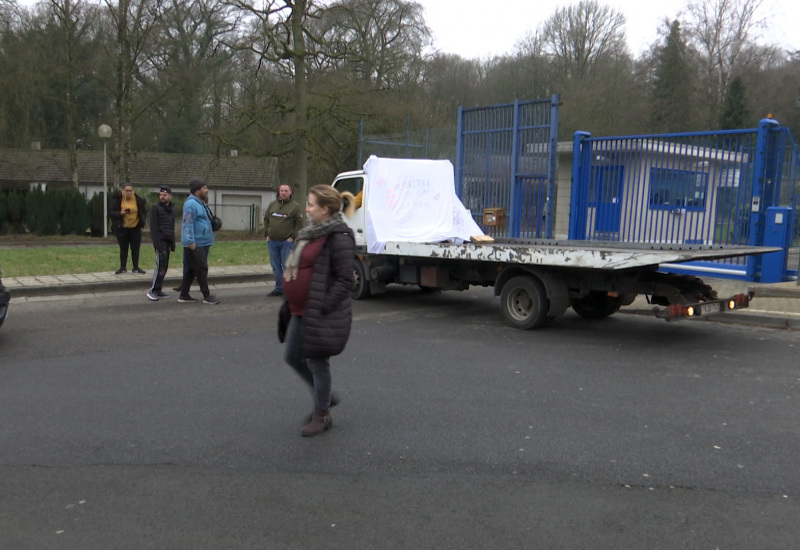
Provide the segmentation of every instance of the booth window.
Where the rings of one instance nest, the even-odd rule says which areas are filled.
[[[651,168],[649,180],[649,208],[654,209],[668,210],[681,209],[696,211],[705,211],[706,195],[708,180],[708,174],[701,172],[675,170],[660,168]]]

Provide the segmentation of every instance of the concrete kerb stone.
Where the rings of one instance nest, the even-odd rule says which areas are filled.
[[[35,297],[97,293],[121,290],[147,290],[152,281],[151,274],[132,277],[124,275],[104,274],[84,274],[80,278],[74,275],[68,276],[27,277],[17,279],[4,277],[4,282],[12,295],[12,300],[16,297]],[[256,282],[273,280],[271,270],[260,267],[255,269],[249,266],[244,269],[212,267],[209,272],[209,283],[213,285]],[[164,288],[171,288],[179,284],[181,280],[180,274],[168,274],[164,281]]]

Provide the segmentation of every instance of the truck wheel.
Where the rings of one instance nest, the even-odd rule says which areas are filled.
[[[353,300],[359,300],[368,298],[370,295],[370,286],[364,265],[357,257],[354,261],[353,278],[353,283],[350,294]]]
[[[429,286],[417,285],[419,289],[422,293],[431,293],[436,292],[441,290],[440,288],[434,287]]]
[[[602,292],[593,292],[580,300],[572,304],[572,308],[579,316],[589,319],[599,319],[607,317],[617,312],[620,307],[619,299],[615,297],[610,297]]]
[[[541,282],[533,276],[518,276],[509,280],[502,289],[501,298],[501,310],[505,322],[512,327],[525,330],[537,328],[546,322],[549,305],[545,289]]]

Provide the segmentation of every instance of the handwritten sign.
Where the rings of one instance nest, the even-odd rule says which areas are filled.
[[[456,239],[468,241],[471,236],[483,234],[466,209],[455,194],[454,185],[454,172],[452,164],[446,160],[389,159],[372,156],[363,167],[367,174],[365,186],[365,199],[368,249],[373,252],[382,250],[384,242],[391,241],[414,242],[438,242]]]

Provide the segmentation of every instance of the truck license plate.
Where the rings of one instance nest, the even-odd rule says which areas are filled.
[[[720,312],[720,303],[717,302],[713,303],[700,304],[700,311],[701,315],[716,313]]]

